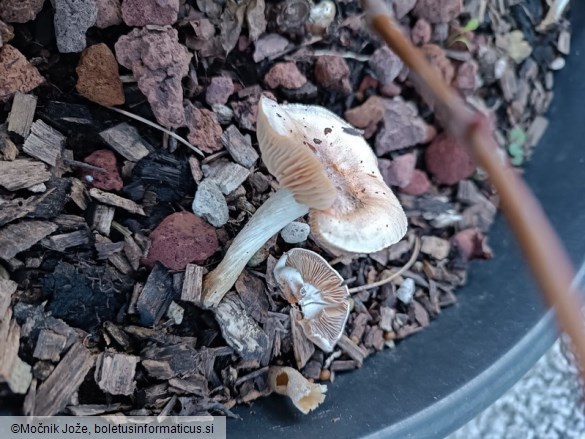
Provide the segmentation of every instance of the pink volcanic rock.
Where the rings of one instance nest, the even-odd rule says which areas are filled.
[[[218,242],[216,230],[199,217],[188,212],[179,212],[166,217],[150,234],[151,245],[146,256],[142,261],[145,266],[152,268],[157,260],[170,270],[184,270],[187,264],[192,263],[201,264],[214,254],[218,247]]]
[[[294,62],[282,62],[274,65],[265,76],[264,80],[267,86],[271,88],[283,87],[289,89],[296,89],[302,87],[307,82],[307,78],[301,73]]]
[[[44,79],[33,65],[29,63],[23,54],[18,49],[8,44],[4,44],[0,49],[0,102],[4,102],[8,100],[18,91],[25,93],[30,91],[45,81]]]
[[[122,16],[125,23],[130,26],[160,25],[161,26],[174,24],[177,20],[180,4],[180,0],[123,0],[122,7]]]
[[[96,26],[101,29],[120,24],[123,22],[122,17],[121,4],[121,0],[96,0],[97,8],[97,13]]]
[[[402,192],[406,194],[416,196],[421,195],[427,192],[430,188],[431,184],[426,174],[422,170],[415,169],[413,175],[409,184],[401,189]]]
[[[347,94],[351,93],[351,84],[349,78],[350,74],[350,70],[348,65],[344,58],[339,56],[319,56],[315,64],[314,71],[316,82],[326,88],[328,88]]]
[[[416,153],[408,153],[394,158],[393,160],[381,159],[378,160],[378,166],[385,182],[390,186],[397,186],[402,188],[408,186],[413,177],[416,163]]]
[[[0,18],[6,22],[11,23],[25,23],[34,19],[41,10],[45,0],[0,0]]]
[[[414,7],[413,14],[417,17],[425,19],[432,23],[447,23],[458,16],[462,12],[463,8],[462,0],[418,0],[416,6]]]
[[[472,159],[468,151],[464,146],[459,144],[456,139],[444,133],[435,138],[429,147],[425,150],[425,160],[427,169],[439,183],[452,185],[468,177],[474,172],[476,165]]]
[[[422,45],[427,44],[430,42],[432,35],[432,29],[431,25],[428,21],[423,18],[419,18],[416,22],[411,31],[411,39],[415,45]]]
[[[398,56],[386,46],[383,46],[375,51],[370,58],[369,65],[377,78],[380,82],[383,85],[392,83],[398,76],[403,69],[404,65]]]
[[[188,75],[189,63],[192,55],[179,43],[177,30],[169,27],[159,29],[147,28],[134,29],[127,35],[120,37],[115,46],[116,56],[120,64],[127,68],[131,69],[138,82],[138,86],[149,102],[157,121],[165,127],[176,128],[185,125],[185,114],[183,106],[183,91],[181,79]]]
[[[189,128],[188,140],[194,145],[198,147],[205,152],[212,153],[217,151],[222,148],[221,137],[223,131],[215,113],[209,110],[197,108],[188,101],[185,107],[186,121]]]
[[[356,128],[360,128],[365,130],[364,135],[365,138],[369,138],[374,134],[377,129],[378,125],[383,119],[385,110],[384,103],[384,99],[378,96],[372,95],[363,104],[346,111],[344,114],[346,120]]]
[[[232,79],[228,77],[222,76],[212,78],[208,87],[207,88],[205,98],[208,105],[212,105],[217,104],[225,105],[230,97],[234,92],[234,85]]]
[[[107,191],[114,190],[118,191],[122,189],[123,183],[119,174],[117,166],[117,162],[115,154],[109,150],[97,150],[83,160],[85,163],[102,168],[106,172],[102,172],[90,170],[84,170],[83,175],[91,177],[91,186]]]
[[[452,237],[451,240],[452,245],[458,250],[460,258],[464,261],[467,261],[471,259],[490,259],[493,255],[491,248],[487,244],[486,238],[478,228],[471,228],[459,232]]]

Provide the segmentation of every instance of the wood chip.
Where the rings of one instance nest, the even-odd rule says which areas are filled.
[[[256,151],[252,146],[251,140],[249,135],[244,136],[234,125],[230,125],[222,134],[221,139],[223,145],[235,161],[246,168],[251,168],[255,164],[259,157],[258,153]]]
[[[60,158],[65,145],[66,137],[45,123],[41,120],[37,120],[32,126],[31,133],[26,139],[23,149],[27,154],[44,162],[52,166],[56,166],[57,162]]]
[[[0,230],[0,258],[8,261],[13,258],[19,253],[28,249],[45,237],[57,230],[57,225],[51,222],[39,221],[22,221],[15,224],[11,224],[6,226]]]
[[[9,190],[14,191],[34,186],[47,181],[51,178],[51,174],[47,169],[46,165],[38,161],[27,159],[18,159],[11,161],[0,161],[0,185]]]
[[[10,388],[14,393],[22,394],[26,393],[32,379],[31,368],[28,364],[24,363],[18,356],[20,333],[20,328],[17,323],[12,317],[12,312],[9,310],[0,321],[0,383],[6,382]]]
[[[298,370],[301,370],[307,363],[315,351],[315,345],[307,339],[299,323],[299,321],[302,317],[301,313],[295,308],[291,307],[290,311],[291,327],[291,333],[293,341],[293,346],[294,354]]]
[[[81,245],[86,245],[90,243],[90,236],[88,230],[80,230],[72,232],[58,235],[54,235],[44,241],[47,247],[57,251],[62,252],[69,248],[75,247]]]
[[[337,344],[343,351],[347,355],[358,363],[358,367],[361,367],[365,358],[367,355],[367,353],[363,351],[360,347],[344,334],[343,334]]]
[[[91,220],[90,221],[92,229],[98,231],[101,235],[109,236],[110,232],[111,224],[113,220],[115,212],[115,208],[101,204],[97,204],[94,208],[92,212]]]
[[[250,174],[250,171],[242,166],[224,159],[220,159],[211,163],[202,165],[202,169],[205,177],[215,182],[224,195],[229,195],[234,191],[247,179]]]
[[[84,184],[80,180],[76,178],[71,178],[72,185],[70,193],[70,197],[73,202],[82,210],[86,210],[88,206],[88,197],[86,193],[86,189]]]
[[[439,260],[445,259],[448,255],[450,251],[450,246],[449,241],[440,238],[435,236],[423,236],[421,239],[421,246],[420,253],[426,254],[435,258]]]
[[[115,395],[132,395],[136,386],[135,378],[136,366],[139,360],[137,356],[122,354],[105,352],[100,354],[97,360],[96,368],[94,376],[96,382],[101,389],[108,394]]]
[[[38,340],[33,353],[33,357],[42,360],[48,360],[56,362],[59,361],[61,352],[65,349],[67,338],[63,335],[59,334],[47,329],[42,329],[39,334]]]
[[[367,323],[371,320],[371,316],[367,312],[363,312],[358,314],[355,318],[353,322],[353,329],[350,334],[350,338],[356,340],[361,340],[365,331]]]
[[[182,392],[183,393],[192,394],[202,396],[207,396],[209,392],[207,379],[203,376],[199,374],[195,374],[185,378],[173,378],[169,380],[169,385]]]
[[[15,133],[26,139],[29,135],[33,121],[37,103],[37,97],[33,95],[17,92],[14,97],[12,107],[8,119],[8,131]]]
[[[147,280],[137,300],[136,307],[141,323],[145,326],[154,326],[167,311],[170,304],[174,297],[175,292],[173,286],[172,278],[167,269],[161,263],[156,263]]]
[[[547,128],[549,123],[548,119],[542,116],[537,116],[533,121],[529,127],[527,131],[527,144],[532,147],[536,146],[542,137]]]
[[[0,278],[0,320],[2,320],[8,311],[11,301],[12,296],[17,288],[17,283],[11,280],[7,279]]]
[[[382,330],[387,331],[393,331],[392,322],[395,315],[395,311],[392,307],[380,306],[380,320],[378,325]]]
[[[83,346],[80,341],[72,346],[46,381],[41,384],[38,389],[35,403],[34,416],[52,416],[62,411],[70,400],[73,395],[78,389],[85,377],[96,361],[96,356]]]
[[[343,371],[352,370],[357,368],[360,367],[359,363],[355,360],[337,360],[332,362],[330,369],[332,372],[337,371]]]
[[[200,307],[202,303],[202,280],[204,273],[204,268],[193,264],[188,264],[185,271],[185,275],[181,292],[181,300],[192,303]]]
[[[111,193],[106,192],[96,188],[92,188],[89,192],[91,197],[102,203],[116,207],[119,207],[129,212],[141,215],[146,216],[146,215],[142,207],[133,201],[119,196]]]
[[[263,281],[259,278],[244,270],[238,278],[235,284],[235,288],[245,306],[247,313],[253,317],[257,322],[264,322],[270,307],[267,296],[265,293],[265,286]]]
[[[139,245],[136,242],[132,236],[125,236],[124,241],[124,246],[123,250],[133,270],[138,270],[140,266],[140,261],[143,256],[143,252]]]
[[[147,156],[152,148],[148,143],[144,141],[135,128],[126,123],[121,123],[100,133],[100,135],[105,142],[126,159],[135,162]]]
[[[203,178],[203,172],[202,172],[199,160],[195,157],[191,156],[188,161],[189,161],[190,168],[192,176],[196,183],[199,183]]]

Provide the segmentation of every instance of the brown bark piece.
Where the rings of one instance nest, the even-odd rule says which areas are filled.
[[[120,123],[120,124],[101,132],[100,135],[104,141],[118,153],[128,160],[136,162],[145,157],[150,153],[149,144],[144,141],[135,128],[126,123]]]
[[[315,351],[315,345],[307,339],[298,321],[302,318],[301,314],[295,307],[291,307],[290,311],[291,327],[292,334],[294,355],[296,361],[297,369],[300,370],[305,366]]]
[[[0,258],[7,260],[14,258],[19,253],[28,249],[45,237],[58,229],[54,223],[41,221],[23,221],[18,223],[9,225],[0,230]]]
[[[137,365],[139,358],[135,356],[131,355],[103,352],[98,358],[95,373],[95,380],[99,387],[105,392],[111,395],[130,395],[135,391],[136,383],[134,379]]]
[[[46,165],[38,161],[27,159],[18,159],[11,161],[0,161],[0,185],[9,190],[14,191],[34,186],[47,181],[51,178],[51,174],[47,169]]]
[[[12,107],[8,119],[8,131],[13,132],[24,138],[28,137],[30,132],[37,104],[37,97],[33,95],[17,92],[14,97]]]

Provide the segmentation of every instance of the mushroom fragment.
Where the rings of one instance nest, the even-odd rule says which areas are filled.
[[[327,385],[311,383],[298,371],[290,367],[271,367],[268,372],[268,384],[271,390],[279,394],[287,396],[291,399],[294,405],[304,414],[306,414],[318,407],[325,399],[325,394],[327,390]]]
[[[314,241],[332,253],[369,253],[378,251],[399,241],[406,232],[406,217],[396,197],[384,182],[377,166],[377,159],[360,132],[331,112],[321,107],[294,104],[282,105],[262,96],[258,107],[257,134],[262,158],[267,168],[279,181],[281,188],[262,205],[234,240],[221,263],[204,280],[204,306],[215,307],[234,283],[246,264],[268,239],[294,220],[310,212],[310,220]]]
[[[306,337],[319,347],[326,352],[331,352],[342,334],[349,315],[350,307],[349,294],[347,286],[343,285],[343,278],[320,256],[312,251],[296,248],[284,254],[275,265],[274,276],[280,287],[286,300],[290,303],[300,305],[303,317],[299,322]]]

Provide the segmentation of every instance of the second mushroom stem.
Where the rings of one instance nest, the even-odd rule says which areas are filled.
[[[232,242],[223,259],[216,269],[206,276],[203,284],[204,306],[208,308],[217,306],[223,297],[232,287],[248,262],[257,251],[274,235],[291,222],[298,218],[307,214],[309,209],[306,205],[298,203],[289,189],[281,188],[269,197],[267,201],[257,210],[249,221]]]

